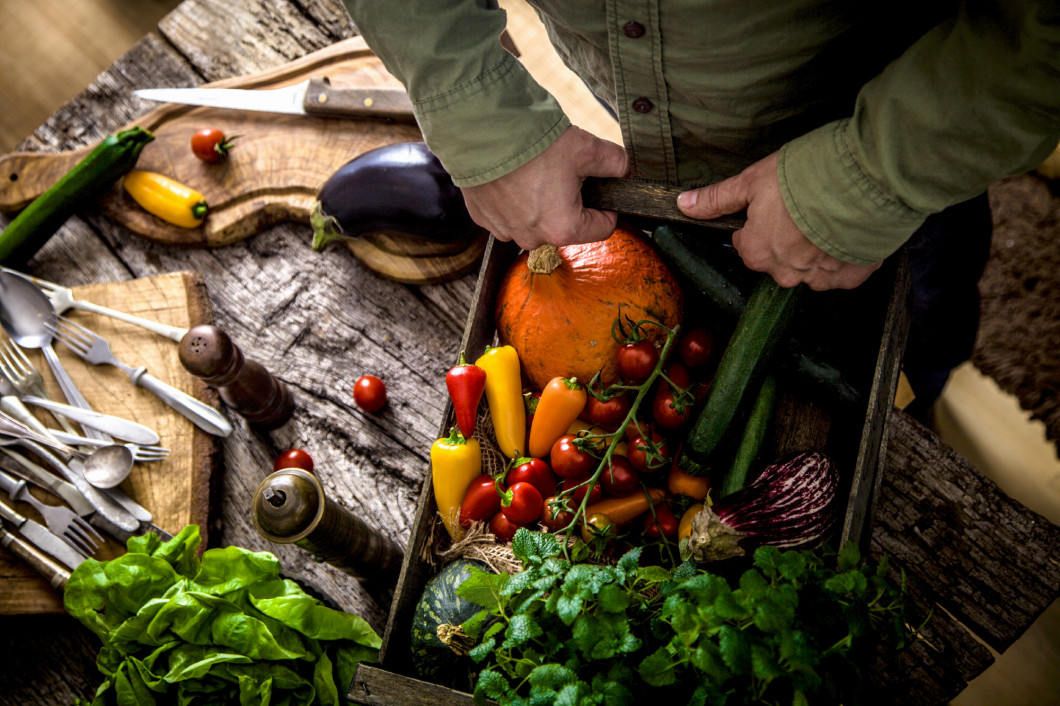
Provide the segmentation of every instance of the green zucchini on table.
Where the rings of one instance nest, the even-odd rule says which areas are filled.
[[[0,264],[15,267],[23,266],[65,222],[79,209],[100,195],[117,180],[133,168],[143,147],[155,138],[152,133],[138,126],[107,136],[82,160],[17,215],[0,235]]]
[[[679,465],[692,475],[703,476],[710,471],[711,457],[730,433],[733,424],[751,391],[767,372],[770,361],[780,342],[784,339],[805,287],[801,285],[790,288],[781,287],[767,274],[760,279],[740,317],[718,365],[708,396],[687,436]]]

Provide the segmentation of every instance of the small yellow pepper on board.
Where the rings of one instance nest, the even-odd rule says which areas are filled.
[[[481,474],[482,463],[481,448],[478,440],[465,438],[456,427],[452,427],[449,437],[437,439],[432,445],[430,452],[432,472],[432,484],[437,507],[444,526],[451,538],[456,541],[463,537],[464,531],[459,522],[460,507],[469,484]]]
[[[554,377],[544,388],[536,409],[529,437],[529,453],[532,458],[544,458],[548,456],[554,443],[567,432],[568,428],[581,413],[587,401],[587,391],[575,378]]]
[[[485,392],[496,437],[500,451],[509,458],[524,456],[523,450],[526,443],[526,413],[522,391],[520,362],[515,348],[511,346],[489,347],[474,363],[486,372]]]
[[[186,228],[194,228],[200,225],[208,210],[207,203],[201,193],[175,180],[157,173],[139,170],[131,170],[123,180],[123,186],[128,193],[144,210],[169,223]]]

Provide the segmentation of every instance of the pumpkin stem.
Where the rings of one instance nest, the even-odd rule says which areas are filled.
[[[538,274],[549,274],[559,267],[562,262],[556,246],[551,244],[545,244],[531,251],[528,257],[527,266],[531,273]]]

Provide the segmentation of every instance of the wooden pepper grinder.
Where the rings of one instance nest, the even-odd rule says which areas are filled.
[[[185,369],[217,389],[223,401],[252,424],[267,429],[273,429],[286,423],[293,413],[293,398],[288,388],[256,361],[246,359],[240,349],[225,332],[215,326],[205,324],[192,327],[182,338],[179,345],[179,358]]]

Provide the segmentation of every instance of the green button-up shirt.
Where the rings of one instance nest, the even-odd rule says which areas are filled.
[[[983,192],[996,178],[1032,169],[1060,142],[1060,4],[1055,0],[1000,0],[872,3],[837,0],[532,0],[559,54],[618,115],[625,145],[638,178],[690,187],[716,182],[779,149],[779,181],[788,210],[805,236],[828,253],[851,263],[872,264],[893,253],[930,214]],[[505,175],[547,148],[569,124],[558,104],[497,41],[507,19],[491,0],[344,0],[357,27],[388,68],[407,87],[427,143],[460,186],[473,186]]]

